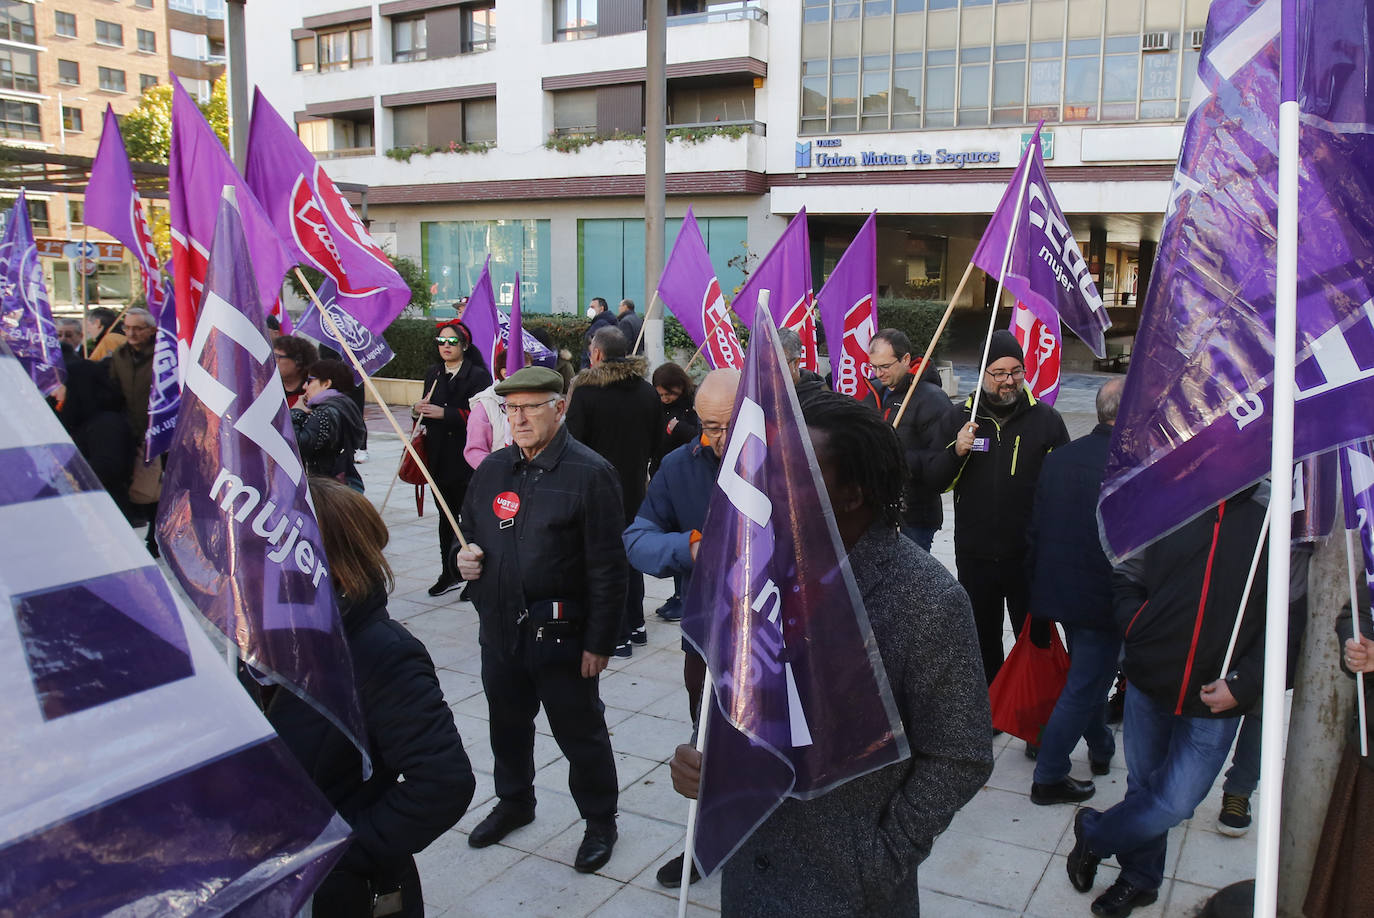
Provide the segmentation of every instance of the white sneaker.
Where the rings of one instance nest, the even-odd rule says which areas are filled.
[[[369,457],[367,449],[360,449],[355,451],[354,456],[354,460],[355,464],[362,464],[367,462]]]

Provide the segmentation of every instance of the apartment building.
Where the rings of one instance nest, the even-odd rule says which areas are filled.
[[[879,211],[879,284],[883,294],[940,298],[951,294],[1035,124],[1043,120],[1047,173],[1109,304],[1133,310],[1159,234],[1205,21],[1205,0],[669,0],[667,188],[670,244],[688,204],[694,208],[725,290],[741,283],[744,260],[765,252],[802,206],[808,211],[817,288],[870,210]],[[343,0],[303,0],[293,4],[248,4],[249,74],[339,180],[368,184],[368,216],[399,253],[421,258],[441,302],[467,294],[487,254],[504,300],[519,269],[525,309],[578,312],[590,296],[642,298],[645,37],[643,0],[399,0],[342,8]],[[980,309],[991,290],[971,283],[961,305]]]

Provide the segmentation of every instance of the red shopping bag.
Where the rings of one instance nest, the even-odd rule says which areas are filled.
[[[1066,681],[1069,664],[1068,654],[1056,628],[1051,626],[1051,645],[1047,648],[1037,647],[1030,639],[1031,618],[1027,616],[1020,634],[989,689],[993,727],[1033,744],[1039,744],[1041,733],[1048,721]]]

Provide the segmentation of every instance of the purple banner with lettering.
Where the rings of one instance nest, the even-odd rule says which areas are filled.
[[[6,779],[0,786],[0,915],[269,914],[254,905],[272,900],[276,915],[295,914],[346,847],[349,831],[252,703],[190,612],[175,596],[162,573],[4,344],[0,344],[0,389],[9,395],[0,423],[0,527],[13,535],[0,553],[0,604],[7,625],[0,629],[0,651],[11,664],[0,669],[0,722],[4,722]]]
[[[27,370],[30,379],[44,395],[54,394],[65,382],[66,373],[48,298],[42,267],[32,232],[25,195],[22,189],[8,215],[0,242],[0,330],[13,353]]]
[[[1370,590],[1374,592],[1374,441],[1362,440],[1340,449],[1340,471],[1344,510],[1344,525],[1347,530],[1357,530],[1362,550],[1365,578]]]
[[[876,258],[876,211],[868,218],[837,264],[816,298],[829,352],[834,391],[856,398],[864,387],[863,380],[874,375],[868,357],[868,348],[877,329],[876,310],[877,277]]]
[[[713,873],[786,797],[811,799],[850,779],[908,757],[908,744],[850,567],[770,315],[764,313],[754,330],[735,406],[728,445],[710,501],[695,571],[685,602],[682,632],[707,661],[714,689],[699,798],[699,819],[694,852],[702,873]]]
[[[747,327],[753,331],[760,292],[765,289],[770,292],[769,310],[777,327],[790,329],[799,333],[802,343],[801,369],[818,370],[818,349],[813,306],[814,299],[806,211],[803,207],[789,224],[782,236],[755,268],[731,304],[733,310]]]
[[[729,309],[723,296],[705,244],[690,205],[656,288],[658,296],[678,320],[691,338],[702,350],[711,368],[743,368],[744,352],[731,321]]]
[[[1111,324],[1086,262],[1046,178],[1037,127],[971,261],[994,278],[1000,277],[1009,244],[1011,252],[1002,286],[1036,315],[1046,326],[1057,328],[1060,320],[1078,335],[1097,357],[1105,356],[1104,332]]]
[[[1212,5],[1188,122],[1113,440],[1098,510],[1105,549],[1116,559],[1131,554],[1228,495],[1269,474],[1273,398],[1280,3],[1219,0]],[[1300,131],[1295,457],[1300,458],[1371,435],[1374,380],[1374,288],[1374,144],[1369,87],[1369,21],[1363,0],[1329,0],[1317,15],[1303,2],[1300,20]]]
[[[333,279],[326,277],[315,292],[336,326],[344,341],[357,357],[367,375],[373,375],[395,357],[394,353],[381,334],[375,334],[348,312],[340,302],[337,286]],[[342,349],[337,338],[321,317],[320,311],[312,302],[295,326],[295,332],[308,337],[342,354]],[[363,381],[351,363],[345,359],[353,374],[355,386]]]
[[[218,219],[198,326],[185,363],[185,386],[174,445],[169,452],[157,522],[159,542],[169,566],[206,620],[237,645],[241,659],[318,710],[357,745],[370,772],[364,728],[347,647],[296,441],[270,345],[238,213],[227,196]]]

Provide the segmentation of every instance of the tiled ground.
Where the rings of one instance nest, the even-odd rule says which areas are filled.
[[[457,826],[418,857],[429,916],[672,916],[676,897],[657,886],[653,875],[660,864],[681,849],[688,805],[672,791],[665,761],[689,733],[678,629],[648,614],[649,644],[628,660],[613,660],[601,683],[621,783],[620,840],[607,867],[594,876],[577,875],[570,866],[583,829],[566,786],[567,768],[541,714],[536,739],[538,820],[510,835],[505,843],[479,851],[467,847],[466,834],[494,805],[484,696],[480,684],[475,612],[452,593],[435,601],[424,592],[437,574],[436,514],[430,501],[424,519],[416,519],[410,487],[398,484],[384,513],[393,537],[388,553],[399,578],[390,609],[429,647],[479,781],[471,810]],[[963,808],[921,868],[922,914],[931,918],[1007,915],[1088,915],[1091,896],[1076,894],[1065,877],[1065,857],[1072,845],[1071,806],[1035,807],[1028,796],[1033,764],[1023,756],[1023,743],[998,736],[996,768],[987,785]],[[1192,820],[1171,832],[1166,882],[1158,904],[1134,913],[1142,918],[1193,915],[1215,889],[1253,874],[1254,840],[1223,837],[1214,831],[1219,785]],[[1060,404],[1074,437],[1093,427],[1092,395],[1105,376],[1083,374],[1068,378]],[[395,438],[378,432],[371,441],[371,461],[361,467],[370,497],[380,505],[401,450]],[[719,880],[707,880],[691,888],[692,914],[705,915],[719,910]],[[1125,795],[1125,768],[1098,779],[1094,806],[1110,805]],[[665,582],[649,580],[646,608],[651,614],[672,589]],[[934,554],[952,568],[952,543],[948,527],[936,539]],[[1099,872],[1097,890],[1106,889],[1116,872],[1109,862]],[[1085,753],[1079,746],[1076,774],[1088,778]]]

